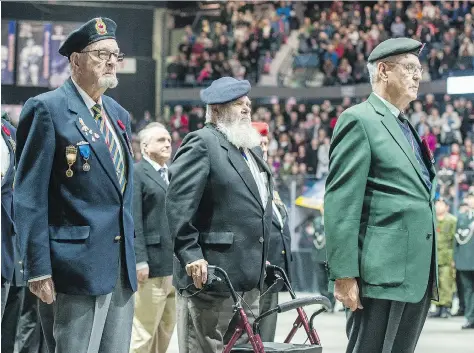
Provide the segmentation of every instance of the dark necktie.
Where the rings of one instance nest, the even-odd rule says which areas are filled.
[[[122,194],[123,194],[126,185],[126,181],[124,163],[123,159],[118,149],[119,147],[115,142],[115,140],[105,121],[105,120],[102,116],[102,108],[100,104],[96,104],[91,108],[94,114],[94,118],[104,138],[109,150],[115,169],[118,179]]]
[[[397,120],[402,130],[402,131],[411,147],[414,154],[420,166],[423,175],[423,179],[427,186],[430,191],[432,185],[430,180],[431,180],[429,172],[423,159],[422,154],[421,148],[416,139],[410,126],[410,124],[405,114],[401,112]]]
[[[166,185],[170,184],[169,183],[167,177],[167,169],[165,168],[160,168],[159,170],[160,174]]]

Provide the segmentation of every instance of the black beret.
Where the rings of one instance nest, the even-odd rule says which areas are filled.
[[[115,22],[108,18],[103,18],[99,17],[90,20],[69,35],[59,49],[60,54],[69,58],[72,53],[81,51],[90,44],[105,39],[116,39],[115,34],[117,26]]]
[[[410,53],[414,54],[418,56],[422,49],[424,45],[420,42],[416,40],[409,38],[392,38],[382,42],[374,48],[368,58],[368,62],[372,63],[387,57],[396,55]]]
[[[206,104],[222,104],[230,102],[235,100],[246,95],[250,92],[251,88],[249,81],[245,80],[238,80],[234,78],[230,77],[223,77],[219,79],[214,81],[209,87],[205,89],[200,92],[200,96],[202,100]]]

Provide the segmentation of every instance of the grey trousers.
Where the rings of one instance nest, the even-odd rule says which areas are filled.
[[[428,289],[420,303],[409,303],[378,299],[366,298],[361,299],[362,305],[364,309],[353,312],[346,308],[347,318],[346,332],[349,339],[348,345],[346,353],[413,353],[420,335],[430,306],[430,297]],[[430,284],[427,288],[431,288]]]
[[[233,306],[234,302],[228,293],[210,293],[204,292],[188,298],[189,293],[185,291],[184,296],[177,293],[177,309],[176,307],[179,353],[222,353],[224,345],[231,337],[239,318],[238,314],[233,312]],[[244,299],[246,303],[250,305],[253,313],[258,316],[258,301],[259,291],[255,289],[251,291],[243,293],[239,293]],[[243,303],[246,312],[250,323],[253,323],[254,318],[247,307],[245,303]],[[237,343],[245,343],[248,339],[245,333]]]
[[[40,309],[41,320],[46,339],[52,324],[55,348],[54,353],[129,353],[134,309],[134,302],[133,291],[126,286],[128,280],[122,265],[123,259],[119,261],[119,273],[114,291],[106,295],[96,296],[72,295],[57,293],[56,300],[52,305],[53,323],[47,322],[48,318],[42,315],[50,316],[51,311],[44,308]]]
[[[277,318],[278,314],[274,313],[260,321],[259,325],[262,342],[274,342],[277,323]],[[259,304],[260,308],[260,314],[269,310],[277,305],[278,305],[278,292],[266,294],[260,298]]]

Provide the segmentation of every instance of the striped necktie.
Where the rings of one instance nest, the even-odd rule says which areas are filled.
[[[169,184],[167,177],[167,169],[165,168],[160,168],[160,170],[159,171],[162,178],[166,184],[166,185],[170,185]]]
[[[102,116],[102,108],[100,104],[95,104],[92,108],[95,120],[104,138],[110,152],[114,166],[118,179],[122,194],[125,190],[126,182],[124,163],[123,159],[119,151],[119,147],[116,143],[114,138],[106,123],[104,118]]]

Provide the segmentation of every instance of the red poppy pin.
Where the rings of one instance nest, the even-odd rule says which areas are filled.
[[[121,120],[118,120],[117,122],[120,128],[124,131],[126,131],[126,130],[125,126]]]
[[[11,135],[11,133],[7,126],[3,125],[2,124],[2,129],[6,135],[10,137]]]

